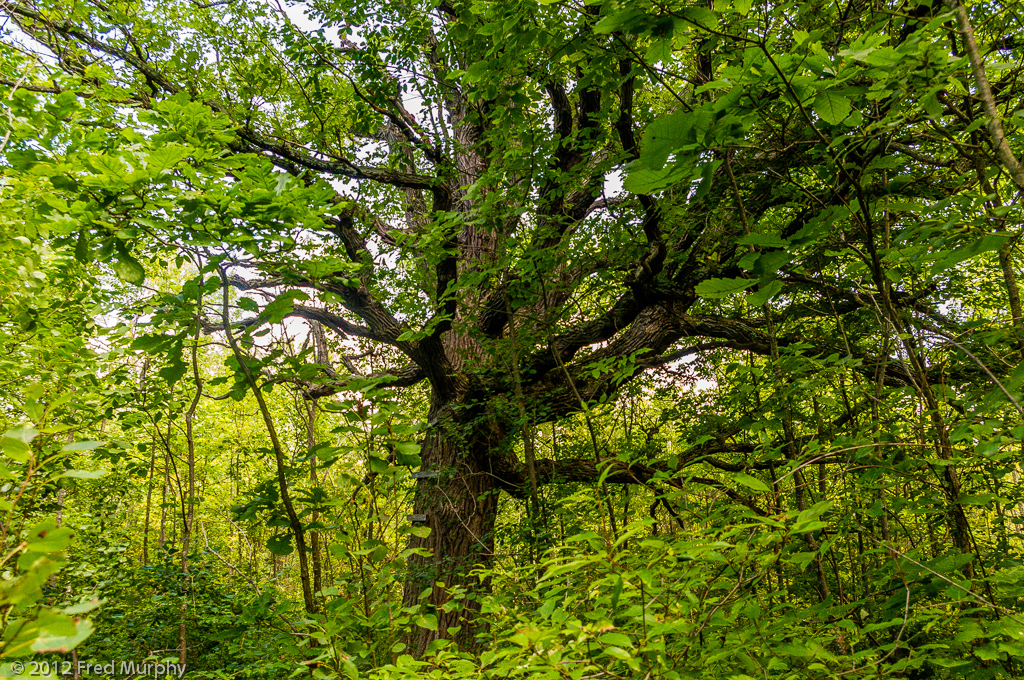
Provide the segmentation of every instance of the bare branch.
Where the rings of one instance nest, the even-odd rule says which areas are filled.
[[[250,128],[243,128],[236,133],[247,143],[306,169],[356,180],[367,180],[408,189],[431,189],[438,183],[433,178],[413,173],[357,165],[347,159],[339,157],[328,158],[321,154],[319,155],[297,146],[272,139]],[[236,144],[235,150],[241,152],[250,150]]]

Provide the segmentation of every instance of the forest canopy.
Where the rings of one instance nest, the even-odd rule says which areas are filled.
[[[1024,671],[1024,493],[1019,479],[1024,448],[1024,317],[1020,297],[1024,27],[1015,4],[893,0],[839,2],[484,0],[270,0],[0,0],[0,223],[5,251],[0,266],[0,677],[123,677],[157,667],[193,678],[366,677],[725,678],[1015,677]]]

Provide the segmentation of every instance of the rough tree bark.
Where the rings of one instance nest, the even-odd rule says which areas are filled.
[[[493,452],[504,440],[504,434],[497,423],[483,415],[476,423],[452,414],[458,400],[444,403],[435,400],[431,407],[431,421],[435,423],[425,438],[421,450],[422,470],[439,473],[435,476],[418,479],[413,514],[424,514],[430,533],[425,537],[412,536],[409,547],[426,550],[429,554],[415,554],[409,557],[409,568],[403,600],[406,606],[417,604],[425,592],[424,604],[437,616],[437,631],[422,629],[410,641],[410,652],[421,655],[432,640],[450,637],[464,647],[474,647],[474,636],[478,631],[473,619],[480,606],[479,596],[488,590],[489,579],[480,580],[472,570],[490,568],[495,544],[493,535],[500,491],[499,478],[495,473]],[[458,433],[464,425],[470,431],[468,436]],[[459,593],[453,602],[451,593]]]

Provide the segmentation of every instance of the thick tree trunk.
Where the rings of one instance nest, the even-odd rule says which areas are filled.
[[[493,561],[494,539],[493,535],[500,491],[499,476],[491,469],[492,461],[498,460],[505,433],[484,415],[457,417],[453,402],[441,403],[436,399],[430,411],[431,428],[424,440],[421,453],[423,472],[437,472],[437,476],[418,479],[413,514],[423,515],[431,533],[425,537],[412,536],[409,547],[430,550],[430,556],[410,555],[404,595],[404,606],[416,605],[424,591],[429,591],[422,601],[426,613],[437,616],[437,630],[417,627],[408,640],[409,652],[420,657],[434,639],[449,638],[465,649],[474,648],[481,626],[476,616],[480,609],[480,597],[490,590],[490,578],[480,579],[472,570],[490,568]],[[465,413],[474,409],[458,409]]]

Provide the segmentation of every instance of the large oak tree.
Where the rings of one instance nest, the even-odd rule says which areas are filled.
[[[150,253],[190,252],[210,266],[182,299],[200,299],[222,283],[244,294],[249,318],[227,317],[236,336],[291,316],[317,322],[345,340],[354,357],[287,377],[265,362],[247,380],[290,379],[312,400],[349,388],[356,377],[395,390],[426,382],[430,394],[421,459],[414,513],[423,516],[430,535],[415,538],[405,602],[443,606],[457,590],[467,596],[462,606],[440,608],[438,630],[421,633],[417,648],[461,625],[457,640],[471,642],[480,581],[470,570],[491,565],[499,493],[528,498],[538,514],[537,487],[557,482],[648,484],[673,474],[665,461],[620,462],[597,443],[585,459],[538,459],[531,428],[583,414],[647,372],[735,350],[773,359],[847,357],[867,382],[907,388],[925,403],[939,457],[953,458],[945,415],[952,390],[990,379],[981,368],[1020,351],[1024,336],[1013,254],[1017,192],[1023,185],[1016,128],[998,122],[1019,105],[1018,64],[989,77],[983,62],[994,53],[1019,57],[1011,29],[995,25],[987,7],[976,32],[967,7],[934,3],[642,2],[327,1],[281,6],[233,0],[170,3],[2,0],[9,23],[2,54],[12,96],[46,103],[51,136],[6,151],[13,167],[51,176],[54,234],[75,242],[79,258],[106,261],[125,280],[141,283]],[[950,307],[964,293],[953,273],[958,262],[988,252],[1010,332],[976,341]],[[704,441],[688,450],[683,462],[730,451],[750,458],[723,470],[759,469],[743,424],[708,418]],[[955,465],[946,465],[943,482],[951,539],[962,552],[972,551]],[[790,411],[778,436],[785,458],[800,460],[806,440]],[[182,317],[210,330],[225,325],[193,312]],[[857,415],[849,404],[833,415],[835,430]],[[943,345],[944,364],[929,359],[941,337],[959,345]],[[373,371],[356,347],[375,348]],[[292,516],[302,560],[304,527]],[[769,510],[730,490],[757,513]],[[257,307],[262,290],[275,302]]]

